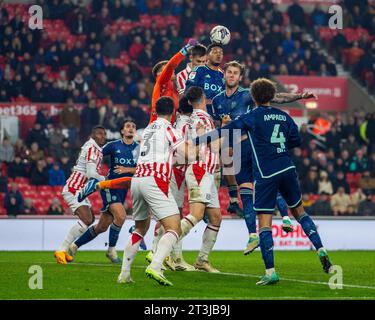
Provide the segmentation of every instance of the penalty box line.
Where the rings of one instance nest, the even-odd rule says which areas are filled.
[[[314,281],[304,280],[289,278],[280,277],[280,281],[287,281],[301,283],[311,284],[318,285],[322,285],[329,286],[329,283],[327,282]],[[74,262],[69,264],[74,265],[91,266],[106,267],[119,267],[119,265],[113,264],[88,263],[82,262]],[[224,272],[219,272],[221,273],[217,273],[217,275],[222,275],[235,276],[249,278],[255,278],[259,279],[260,277],[259,275],[247,274],[236,273]],[[346,284],[342,284],[343,287],[363,289],[366,289],[375,290],[375,287],[358,285]],[[56,264],[56,262],[42,262],[39,264]],[[141,269],[148,267],[146,266],[135,266],[132,268],[136,268]],[[199,272],[205,272],[203,271],[196,271]]]

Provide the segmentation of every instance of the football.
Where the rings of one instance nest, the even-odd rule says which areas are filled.
[[[230,39],[230,33],[229,29],[224,26],[220,25],[216,25],[210,32],[210,38],[211,42],[215,43],[219,43],[223,45],[225,45],[229,43]]]

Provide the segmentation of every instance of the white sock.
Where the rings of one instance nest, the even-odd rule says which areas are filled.
[[[203,261],[207,261],[209,253],[211,252],[216,242],[217,237],[220,226],[215,226],[211,224],[208,224],[203,234],[202,240],[202,244],[201,249],[198,256],[198,260]]]
[[[72,228],[69,231],[62,243],[59,250],[62,251],[68,251],[69,246],[87,230],[89,228],[80,220],[78,220],[76,224],[74,224]]]
[[[271,274],[276,270],[273,268],[269,268],[271,269],[266,269],[266,274],[269,276],[273,275]]]
[[[180,259],[182,259],[182,240],[178,240],[174,246],[173,246],[171,254],[173,259],[175,260]]]
[[[125,247],[124,252],[121,273],[130,273],[131,266],[137,253],[138,252],[141,241],[143,238],[143,236],[136,232],[133,232],[130,238]]]
[[[190,231],[198,222],[196,218],[192,215],[190,214],[181,220],[181,231],[182,231],[181,235],[181,239],[187,235]]]
[[[157,223],[154,230],[154,235],[152,247],[152,252],[154,253],[157,251],[157,247],[160,240],[164,233],[164,229],[162,225],[159,225],[158,227],[158,223]]]
[[[158,245],[157,250],[153,257],[152,263],[150,265],[151,268],[155,270],[160,271],[161,270],[162,264],[165,259],[170,253],[172,249],[172,246],[177,242],[179,238],[177,233],[176,232],[171,230],[167,230],[161,238]]]

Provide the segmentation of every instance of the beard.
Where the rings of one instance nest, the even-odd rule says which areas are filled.
[[[226,84],[226,85],[229,89],[236,88],[234,87],[238,86],[239,83],[235,83],[231,84]]]
[[[211,62],[212,65],[216,67],[220,66],[221,63],[219,63]]]

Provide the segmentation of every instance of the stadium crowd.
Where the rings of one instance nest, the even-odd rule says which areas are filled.
[[[322,26],[328,16],[317,6],[311,14],[306,14],[297,1],[290,5],[285,15],[267,0],[255,6],[249,1],[196,1],[186,0],[164,1],[98,1],[39,0],[47,23],[45,30],[30,30],[22,19],[24,7],[18,6],[16,11],[6,4],[0,4],[0,102],[48,102],[65,104],[58,118],[52,118],[45,109],[38,111],[35,124],[25,139],[19,139],[13,146],[6,137],[0,145],[0,190],[4,195],[4,205],[9,215],[20,213],[33,214],[37,211],[31,202],[17,190],[17,184],[9,182],[18,177],[29,178],[29,184],[37,186],[62,186],[70,173],[76,157],[77,149],[86,138],[94,125],[101,124],[113,132],[119,131],[125,117],[134,118],[138,128],[146,127],[149,116],[141,106],[149,105],[154,81],[150,75],[151,68],[158,61],[172,56],[192,34],[197,36],[204,45],[209,41],[205,36],[213,24],[225,24],[232,32],[231,46],[225,47],[226,60],[235,59],[244,62],[247,68],[242,85],[248,86],[252,80],[277,74],[302,75],[337,75],[334,59],[324,53],[305,29]],[[302,184],[304,204],[313,215],[375,215],[375,204],[372,197],[375,189],[375,141],[364,141],[359,128],[367,120],[368,139],[374,139],[374,115],[352,114],[346,120],[333,115],[331,130],[322,137],[314,135],[308,125],[300,127],[304,145],[294,151],[294,158]],[[63,210],[58,199],[53,199],[47,214],[62,214]],[[359,23],[373,35],[373,23],[366,24],[360,19],[352,19],[352,27]],[[365,54],[359,62],[375,52],[366,46]],[[356,11],[355,6],[348,6],[351,15]],[[55,25],[62,32],[51,32]],[[84,106],[81,110],[76,109],[77,104]]]

